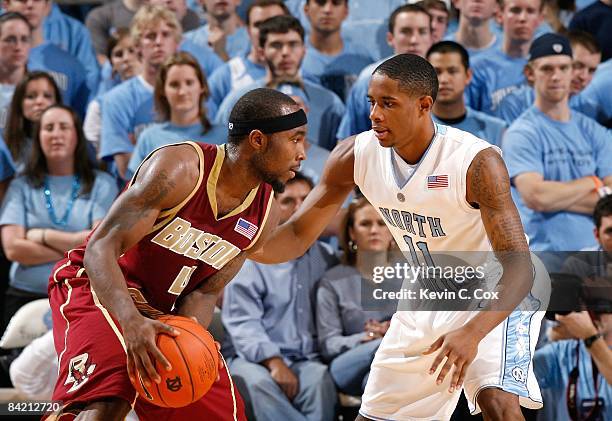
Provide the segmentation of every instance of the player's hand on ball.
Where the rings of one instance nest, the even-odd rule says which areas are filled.
[[[434,342],[423,354],[427,355],[439,350],[430,368],[429,374],[433,375],[446,356],[446,361],[437,377],[437,384],[441,384],[453,366],[455,366],[450,383],[449,392],[452,393],[462,385],[468,368],[476,356],[479,342],[473,335],[460,328],[443,335]]]
[[[133,318],[130,322],[123,324],[122,328],[127,350],[127,368],[130,379],[137,379],[138,373],[147,387],[153,382],[159,383],[161,379],[154,366],[154,362],[151,357],[158,361],[168,372],[172,369],[171,365],[156,345],[156,339],[157,333],[164,333],[173,336],[178,336],[179,332],[173,328],[161,322],[138,315]]]

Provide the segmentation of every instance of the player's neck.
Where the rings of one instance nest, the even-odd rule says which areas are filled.
[[[491,44],[494,38],[494,34],[490,31],[489,20],[481,21],[478,25],[474,25],[474,22],[470,22],[466,19],[461,19],[459,23],[459,28],[456,35],[456,41],[466,47],[466,48],[479,49],[485,48]]]
[[[310,43],[315,49],[324,54],[331,55],[336,55],[342,52],[344,47],[344,43],[342,39],[340,31],[332,32],[324,32],[313,30],[310,35],[309,38]]]
[[[394,147],[395,152],[406,162],[411,165],[418,163],[433,140],[435,133],[434,124],[428,113],[428,120],[426,124],[422,124],[420,128],[412,134],[411,138],[405,141],[403,145],[399,147],[397,146]]]
[[[432,110],[434,115],[440,119],[445,120],[449,120],[456,119],[466,114],[466,109],[465,104],[462,97],[458,101],[451,103],[445,103],[435,102]]]
[[[507,36],[504,36],[503,43],[502,51],[507,55],[513,58],[524,58],[528,56],[531,41],[516,40],[511,38]]]
[[[230,196],[234,198],[238,198],[244,201],[249,192],[260,184],[262,180],[258,177],[258,172],[253,170],[248,162],[247,155],[240,152],[241,145],[235,146],[227,145],[225,157],[222,164],[217,184],[217,189],[221,188],[226,196]]]
[[[14,67],[4,66],[0,66],[0,83],[4,84],[15,85],[20,82],[24,75],[26,71],[25,66]]]
[[[536,95],[535,106],[543,113],[553,120],[561,122],[569,122],[571,115],[571,113],[567,98],[559,102],[548,101],[540,96],[541,95]]]
[[[199,109],[197,108],[184,111],[171,111],[171,118],[170,120],[173,125],[178,126],[190,126],[198,123],[199,119]]]
[[[74,174],[74,159],[58,160],[47,160],[47,164],[48,174],[52,176],[63,176],[70,175]]]

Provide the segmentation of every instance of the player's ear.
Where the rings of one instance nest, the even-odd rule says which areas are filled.
[[[259,151],[264,151],[267,147],[268,141],[268,137],[259,130],[252,130],[248,136],[248,140],[249,144],[254,150]]]
[[[420,111],[423,115],[423,113],[427,113],[432,111],[433,104],[433,100],[431,96],[427,95],[420,98],[419,99]]]

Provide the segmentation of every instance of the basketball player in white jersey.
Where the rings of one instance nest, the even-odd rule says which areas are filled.
[[[520,404],[533,408],[541,407],[541,396],[530,364],[543,312],[511,311],[532,289],[534,269],[519,216],[510,194],[510,182],[506,168],[497,148],[465,131],[433,124],[431,114],[438,87],[436,72],[426,60],[415,55],[401,54],[388,59],[374,71],[368,91],[373,129],[340,142],[330,156],[320,182],[292,218],[277,229],[264,247],[258,260],[272,263],[289,260],[303,254],[337,212],[355,184],[383,216],[401,250],[432,252],[461,251],[494,251],[504,269],[499,284],[502,292],[514,291],[513,306],[502,308],[492,307],[497,311],[398,311],[393,318],[372,365],[358,420],[449,420],[463,388],[473,413],[482,411],[486,420],[522,420]]]

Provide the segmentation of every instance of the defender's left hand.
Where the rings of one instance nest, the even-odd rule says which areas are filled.
[[[428,355],[433,353],[438,350],[439,351],[431,366],[429,373],[431,376],[435,373],[445,357],[447,358],[437,378],[437,384],[441,384],[453,366],[455,366],[452,376],[449,391],[451,394],[462,385],[468,368],[476,356],[480,340],[471,332],[464,328],[460,328],[449,332],[438,338],[423,354]]]

